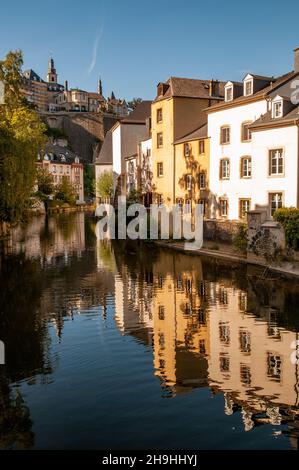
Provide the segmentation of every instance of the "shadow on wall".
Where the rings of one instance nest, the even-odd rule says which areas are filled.
[[[103,117],[100,115],[93,115],[89,113],[77,113],[67,113],[59,115],[42,115],[42,117],[51,128],[57,128],[63,131],[67,135],[71,149],[80,156],[85,163],[93,163],[94,161],[95,155],[102,143],[104,138],[104,134]]]

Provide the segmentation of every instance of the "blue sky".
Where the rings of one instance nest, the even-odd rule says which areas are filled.
[[[22,48],[24,55],[24,68],[32,68],[44,78],[50,53],[52,51],[61,84],[67,79],[71,87],[79,87],[90,91],[96,90],[98,74],[102,77],[105,96],[113,90],[117,96],[129,99],[137,95],[148,100],[154,97],[156,84],[172,75],[196,78],[218,78],[222,80],[240,80],[248,71],[260,74],[278,75],[291,70],[293,65],[293,48],[299,45],[299,2],[291,0],[285,3],[265,0],[229,1],[218,1],[174,0],[170,2],[153,0],[57,0],[45,1],[29,0],[25,1],[11,0],[0,4],[0,58],[4,57],[8,50]]]

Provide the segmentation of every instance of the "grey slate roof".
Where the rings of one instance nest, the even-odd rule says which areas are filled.
[[[267,126],[268,127],[277,127],[282,126],[286,124],[292,124],[292,122],[295,126],[299,121],[299,107],[297,106],[284,116],[280,118],[272,118],[272,116],[271,111],[269,111],[263,115],[257,120],[250,125],[249,128],[254,129],[256,129]]]
[[[153,103],[149,100],[145,100],[137,104],[137,105],[133,111],[127,116],[125,118],[121,120],[121,123],[130,123],[145,122],[146,119],[151,116],[151,103]]]
[[[271,83],[255,93],[249,96],[245,96],[243,95],[234,99],[234,100],[227,102],[223,102],[215,104],[206,109],[207,112],[211,112],[216,111],[219,109],[229,108],[235,106],[258,99],[262,99],[271,94],[281,86],[299,74],[292,71],[288,73],[278,77],[274,78]]]
[[[112,145],[112,133],[110,129],[106,134],[100,151],[97,158],[96,159],[96,164],[108,165],[112,165],[113,164]]]
[[[23,75],[25,78],[33,81],[44,82],[44,81],[34,70],[30,69],[23,71]]]

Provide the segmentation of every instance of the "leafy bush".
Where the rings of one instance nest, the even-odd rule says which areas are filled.
[[[114,183],[113,172],[111,171],[112,172],[104,171],[98,178],[96,182],[96,187],[99,197],[104,198],[110,198],[113,196],[114,188]]]
[[[292,207],[288,208],[281,208],[276,210],[273,217],[276,221],[280,223],[284,229],[285,232],[286,242],[289,247],[295,250],[299,250],[299,209]]]

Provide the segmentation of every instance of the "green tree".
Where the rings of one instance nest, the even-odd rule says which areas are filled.
[[[37,191],[35,194],[44,204],[45,206],[46,211],[48,207],[48,202],[50,197],[54,192],[54,182],[53,175],[46,169],[41,167],[37,169],[37,177],[36,181],[37,185]]]
[[[274,214],[273,218],[282,225],[285,231],[285,234],[287,245],[295,250],[299,250],[299,209],[292,207],[288,208],[284,207],[276,210]]]
[[[143,101],[142,98],[138,98],[134,97],[131,101],[128,102],[128,105],[129,109],[133,110],[135,109],[137,105]]]
[[[84,166],[84,192],[86,197],[89,198],[93,198],[95,195],[95,182],[94,169],[91,165],[87,164],[85,165]]]
[[[11,223],[21,220],[25,210],[30,206],[31,197],[36,178],[36,159],[39,148],[45,143],[45,127],[38,115],[26,102],[21,93],[21,85],[22,79],[21,75],[22,55],[21,51],[9,52],[4,60],[0,62],[0,80],[5,84],[5,104],[0,106],[0,221]]]
[[[55,199],[59,201],[67,203],[71,205],[74,205],[76,201],[77,197],[77,192],[75,186],[70,182],[66,176],[63,176],[61,181],[59,184],[56,188]]]
[[[101,174],[101,176],[97,179],[96,186],[97,192],[100,197],[103,198],[110,198],[113,196],[114,186],[113,172],[112,171],[110,172],[106,171]]]

